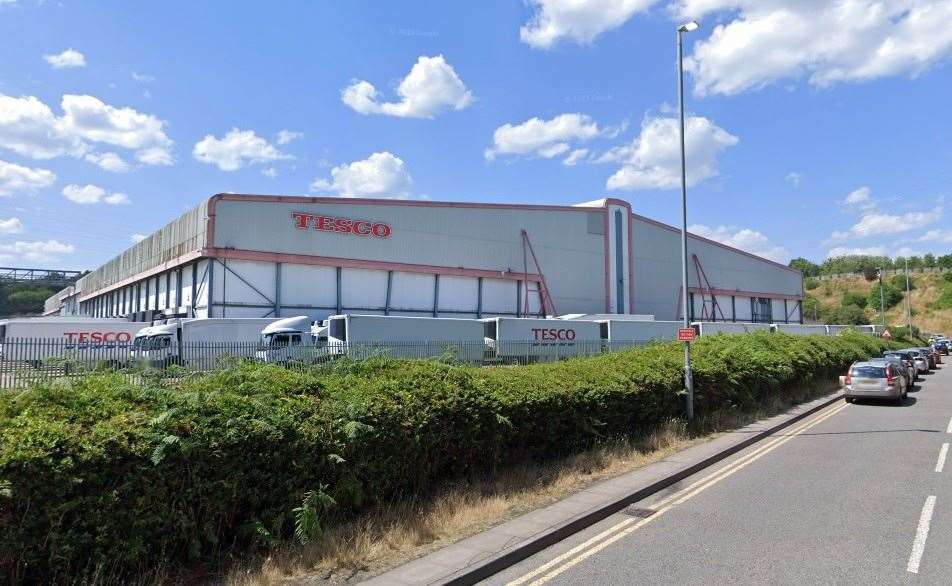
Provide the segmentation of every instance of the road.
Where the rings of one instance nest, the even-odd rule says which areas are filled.
[[[903,406],[871,403],[848,404],[840,401],[730,458],[532,557],[487,580],[485,584],[679,584],[843,584],[952,584],[952,456],[945,462],[952,436],[952,365],[946,356],[945,366],[924,378]]]

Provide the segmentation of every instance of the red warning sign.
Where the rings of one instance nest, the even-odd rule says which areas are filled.
[[[693,342],[696,337],[696,331],[692,328],[679,328],[678,333],[678,340],[684,342]]]

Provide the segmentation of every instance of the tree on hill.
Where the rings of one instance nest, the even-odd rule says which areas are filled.
[[[820,266],[802,257],[791,259],[789,266],[792,268],[800,270],[804,277],[813,277],[820,274]]]

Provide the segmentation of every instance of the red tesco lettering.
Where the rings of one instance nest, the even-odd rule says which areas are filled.
[[[297,212],[291,212],[292,227],[301,230],[313,229],[319,231],[366,236],[383,239],[389,238],[392,233],[391,225],[381,222],[375,222],[338,217],[327,216]]]
[[[573,341],[577,337],[574,329],[539,328],[538,328],[531,328],[535,340],[540,341]]]

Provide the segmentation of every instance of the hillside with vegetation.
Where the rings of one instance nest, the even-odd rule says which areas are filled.
[[[54,288],[43,284],[25,283],[0,283],[0,317],[38,315],[42,314],[45,300],[56,292]]]
[[[805,320],[812,323],[838,323],[857,324],[880,323],[880,290],[877,269],[884,268],[882,301],[886,308],[886,322],[891,326],[903,326],[907,321],[906,277],[903,273],[906,258],[889,259],[885,257],[851,256],[830,259],[819,265],[804,259],[796,259],[789,264],[804,273],[805,298],[803,306]],[[911,304],[913,326],[925,332],[952,333],[952,254],[940,256],[909,257],[910,290],[908,300]]]

